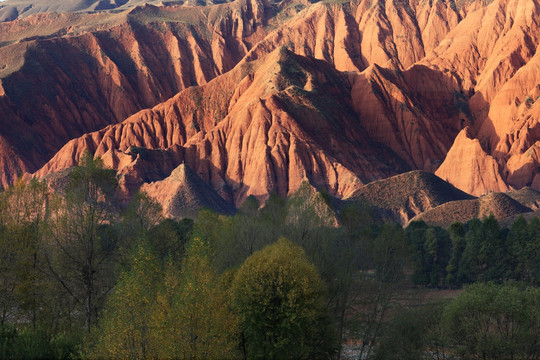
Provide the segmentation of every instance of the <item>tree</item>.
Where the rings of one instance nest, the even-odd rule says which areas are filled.
[[[446,276],[446,268],[451,254],[451,242],[447,232],[443,228],[429,226],[422,221],[415,221],[408,226],[406,232],[408,243],[412,250],[412,255],[414,267],[413,281],[417,284],[428,285],[428,286],[437,287],[443,284]]]
[[[165,358],[194,359],[225,359],[235,357],[237,346],[235,337],[237,324],[236,318],[232,312],[224,284],[213,267],[210,247],[198,238],[194,238],[187,247],[185,256],[180,273],[172,262],[168,264],[165,276],[165,285],[158,297],[156,318],[161,325],[160,338],[163,345],[160,357]]]
[[[43,263],[42,254],[44,246],[44,237],[47,230],[49,212],[50,208],[49,203],[51,197],[45,183],[33,179],[27,182],[21,179],[0,195],[0,283],[0,324],[4,323],[9,312],[15,321],[20,318],[31,319],[32,328],[36,328],[39,314],[44,307],[44,290],[48,284],[43,274]],[[13,317],[15,311],[19,316]]]
[[[462,359],[540,359],[540,289],[531,288],[521,289],[515,284],[496,285],[492,283],[477,283],[466,288],[464,292],[445,308],[443,316],[443,325],[449,337],[451,347]]]
[[[540,282],[540,222],[537,217],[528,224],[521,215],[513,224],[508,234],[507,239],[511,262],[511,269],[513,269],[513,278],[522,281],[526,281],[530,283],[539,284]]]
[[[308,260],[302,248],[293,244],[284,238],[280,238],[277,243],[268,246],[250,256],[238,271],[233,281],[231,289],[234,307],[238,314],[244,342],[244,357],[251,359],[307,359],[326,358],[335,351],[335,344],[331,326],[324,304],[324,294],[323,283],[314,266]]]
[[[67,294],[73,299],[79,308],[79,312],[84,314],[84,328],[89,332],[108,293],[114,285],[114,256],[116,252],[116,245],[108,235],[107,226],[117,220],[117,213],[113,200],[116,187],[115,171],[104,168],[100,158],[93,159],[90,154],[86,153],[77,167],[70,173],[64,200],[57,212],[52,218],[52,245],[46,255],[49,272],[63,290]]]
[[[384,224],[380,228],[376,238],[370,246],[371,266],[360,274],[357,284],[356,296],[350,308],[351,328],[357,337],[361,340],[360,357],[368,359],[371,355],[374,347],[383,331],[388,311],[397,304],[398,296],[402,299],[405,278],[404,269],[407,259],[407,248],[403,229],[397,224]]]
[[[145,192],[137,191],[129,203],[124,212],[122,222],[124,236],[134,239],[135,238],[144,238],[150,229],[158,224],[163,220],[162,209],[160,204],[149,196]]]
[[[185,246],[191,236],[194,224],[193,219],[185,218],[179,221],[171,219],[163,219],[160,223],[149,230],[147,235],[148,241],[159,260],[164,264],[168,259],[178,264],[181,263],[181,260],[185,252]]]
[[[140,242],[132,256],[130,270],[122,274],[115,289],[108,300],[107,305],[98,326],[93,333],[97,343],[90,353],[91,357],[102,358],[129,359],[142,359],[157,358],[161,353],[161,345],[158,328],[161,324],[157,324],[154,317],[157,295],[163,281],[163,274],[156,258],[144,242]]]
[[[396,314],[376,346],[373,358],[375,360],[418,360],[425,359],[425,352],[430,351],[429,359],[447,359],[444,355],[444,349],[440,349],[440,336],[435,336],[439,339],[433,339],[433,335],[437,333],[440,328],[440,324],[443,307],[441,304],[427,304],[422,306],[405,309]]]
[[[446,269],[447,273],[446,280],[445,279],[446,284],[452,287],[456,286],[461,284],[458,279],[459,265],[465,249],[466,244],[465,239],[465,228],[462,223],[457,222],[452,224],[449,228],[450,237],[452,242],[452,251],[451,256]]]

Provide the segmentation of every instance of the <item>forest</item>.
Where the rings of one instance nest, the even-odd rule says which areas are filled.
[[[407,228],[382,220],[363,202],[339,203],[306,184],[294,195],[286,199],[274,194],[262,205],[250,196],[234,216],[224,216],[202,209],[195,219],[164,219],[160,206],[144,193],[137,193],[126,206],[118,199],[115,171],[104,168],[100,160],[89,155],[69,173],[62,191],[51,191],[45,182],[20,180],[0,194],[0,358],[33,359],[43,358],[62,359],[127,358],[142,359],[540,359],[540,221],[520,218],[509,229],[501,228],[493,216],[455,224],[445,229],[414,221]],[[428,299],[423,295],[455,290],[456,297]]]

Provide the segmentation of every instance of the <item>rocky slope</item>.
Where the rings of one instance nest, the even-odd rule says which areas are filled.
[[[305,180],[337,197],[344,197],[366,182],[405,171],[409,168],[390,148],[369,138],[352,106],[351,92],[353,80],[324,62],[296,55],[281,47],[262,59],[244,64],[200,87],[193,87],[181,92],[170,100],[152,109],[137,113],[120,124],[111,126],[71,141],[36,174],[40,176],[76,165],[85,150],[103,158],[106,164],[115,168],[128,177],[138,168],[147,173],[151,167],[137,167],[142,156],[125,153],[133,146],[151,149],[151,153],[162,152],[173,164],[183,162],[227,200],[239,205],[250,194],[264,200],[271,191],[286,195],[294,192]],[[149,178],[140,174],[136,177],[144,180]]]
[[[12,149],[10,154],[3,150],[0,154],[0,168],[6,169],[0,180],[3,185],[8,184],[15,176],[24,171],[33,172],[43,165],[68,141],[84,134],[121,121],[141,109],[153,106],[171,97],[179,91],[194,85],[200,85],[229,70],[242,58],[252,45],[265,34],[263,26],[266,22],[265,5],[255,0],[246,0],[214,7],[185,8],[141,6],[119,14],[40,14],[0,25],[0,138],[4,149]]]
[[[389,0],[370,5],[366,2],[312,4],[302,1],[289,1],[270,3],[265,0],[238,0],[232,3],[200,7],[173,6],[157,7],[149,5],[130,8],[137,3],[130,1],[113,11],[62,13],[39,13],[21,19],[0,24],[0,120],[10,121],[16,134],[27,134],[21,139],[5,130],[0,135],[14,150],[16,160],[0,157],[0,164],[12,161],[1,180],[5,186],[17,173],[37,171],[66,142],[81,135],[121,121],[138,110],[150,107],[193,85],[200,85],[231,69],[240,61],[246,62],[261,58],[284,45],[295,53],[327,61],[343,71],[361,71],[377,63],[378,68],[369,70],[384,83],[385,77],[378,74],[386,65],[392,69],[405,69],[432,49],[466,14],[466,7],[459,11],[450,4],[423,2],[394,2]],[[415,132],[414,125],[408,124],[422,106],[399,93],[410,91],[398,88],[408,81],[399,80],[397,87],[390,79],[388,84],[377,84],[373,91],[381,95],[389,89],[391,125],[379,126],[369,134],[381,138],[380,132],[392,127],[398,132],[398,123],[404,116],[408,132]],[[412,167],[433,170],[441,162],[456,132],[450,131],[436,151],[423,147],[413,150],[426,153],[406,160]],[[365,118],[379,113],[380,108],[365,107]],[[414,46],[404,41],[414,32]],[[94,2],[84,2],[76,6],[93,6]],[[386,139],[386,144],[405,139]],[[403,143],[392,148],[399,152]],[[449,82],[444,88],[454,88]],[[435,123],[428,115],[427,121]],[[62,9],[75,11],[84,9]]]
[[[37,14],[0,24],[0,163],[2,184],[8,184],[20,171],[35,172],[40,176],[75,165],[83,151],[90,150],[117,170],[127,196],[144,183],[161,181],[183,162],[221,196],[238,206],[249,194],[263,199],[272,191],[289,195],[305,180],[339,198],[351,197],[367,182],[415,169],[433,172],[469,194],[477,195],[527,186],[540,191],[540,127],[539,16],[540,6],[535,0],[447,1],[392,0],[337,2],[238,0],[230,3],[205,6],[138,6],[130,1],[112,10],[91,12],[94,1],[73,12]],[[417,214],[405,209],[399,220],[406,221]]]
[[[140,190],[152,195],[159,203],[164,205],[163,210],[165,216],[175,218],[189,217],[193,219],[202,208],[210,209],[218,213],[227,214],[232,214],[235,208],[233,204],[229,203],[224,200],[208,185],[187,166],[181,163],[165,180],[144,184]]]
[[[446,228],[455,222],[460,222],[465,223],[474,218],[481,218],[492,215],[498,220],[510,227],[512,222],[508,223],[508,219],[515,219],[518,215],[531,213],[532,210],[504,193],[496,193],[492,192],[479,198],[470,200],[451,201],[428,210],[412,218],[411,221],[422,220],[429,224],[439,226]]]
[[[346,201],[365,201],[370,205],[378,212],[380,216],[405,224],[417,215],[426,213],[442,204],[460,201],[464,202],[473,201],[474,197],[459,190],[431,173],[420,171],[413,171],[370,183],[356,190]]]
[[[520,188],[527,185],[539,190],[540,177],[539,172],[540,106],[537,102],[540,93],[539,48],[540,42],[540,5],[537,1],[525,0],[494,0],[492,3],[471,13],[449,33],[432,54],[420,62],[428,66],[441,70],[459,82],[465,96],[470,97],[468,102],[473,121],[468,135],[462,134],[457,138],[443,165],[437,170],[437,174],[465,191],[478,195],[491,191],[500,191],[511,187]],[[462,159],[459,155],[468,153],[463,160],[467,165],[459,172]],[[478,166],[470,165],[478,162]]]

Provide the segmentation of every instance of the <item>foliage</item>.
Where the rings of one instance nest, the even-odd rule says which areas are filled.
[[[417,360],[424,359],[424,355],[428,347],[433,353],[433,359],[439,359],[438,354],[445,350],[440,348],[440,342],[436,341],[432,342],[432,334],[436,333],[439,329],[439,325],[443,308],[442,304],[429,304],[429,305],[404,309],[392,320],[375,349],[373,360]],[[436,340],[440,340],[439,336]]]
[[[407,359],[494,356],[517,359],[538,353],[538,291],[507,284],[511,278],[532,286],[540,283],[540,220],[518,219],[510,230],[502,229],[493,217],[454,224],[447,230],[414,221],[405,231],[399,225],[377,223],[367,203],[339,203],[306,183],[288,199],[273,193],[261,208],[258,200],[251,196],[234,216],[222,216],[203,209],[196,221],[163,219],[159,205],[144,193],[136,194],[124,210],[117,200],[115,172],[104,168],[100,159],[87,154],[69,176],[63,197],[51,193],[44,182],[21,180],[0,194],[0,357],[33,358],[101,357],[114,358],[317,358],[340,357],[338,344],[350,339],[358,342],[361,358]],[[420,286],[459,288],[464,284],[488,281],[504,285],[490,284],[467,288],[464,295],[448,306],[413,306],[410,279]]]
[[[187,359],[198,359],[233,358],[237,348],[234,336],[236,331],[236,318],[230,308],[226,289],[212,266],[210,248],[199,239],[195,237],[188,246],[180,274],[173,264],[169,263],[165,276],[165,283],[164,290],[160,292],[157,299],[158,307],[156,317],[161,326],[160,335],[162,346],[160,357]]]
[[[413,260],[415,271],[413,275],[413,281],[417,284],[428,285],[434,287],[442,286],[447,276],[447,265],[451,256],[452,243],[448,233],[439,227],[429,227],[422,221],[418,221],[410,224],[407,228],[406,232],[409,245],[412,249],[413,256]]]
[[[10,324],[6,324],[0,328],[0,358],[5,359],[72,359],[73,355],[78,353],[80,340],[76,335],[63,333],[51,338],[41,329],[24,329],[20,331]]]
[[[496,285],[492,283],[485,284],[479,283],[471,286],[445,309],[443,317],[443,324],[449,336],[450,345],[459,356],[464,359],[540,359],[540,289],[532,288],[523,289],[514,284]]]
[[[113,198],[116,187],[116,180],[114,171],[105,169],[102,162],[99,158],[95,159],[87,152],[82,158],[80,166],[76,167],[70,174],[65,196],[57,212],[51,216],[51,239],[54,245],[47,248],[45,256],[49,273],[55,279],[61,290],[75,302],[84,316],[85,330],[89,332],[92,325],[96,322],[98,313],[105,300],[106,296],[114,285],[113,271],[116,246],[109,236],[110,232],[104,231],[108,225],[116,220],[116,215]]]
[[[148,242],[158,258],[164,264],[168,258],[176,263],[180,263],[185,251],[185,246],[191,236],[194,225],[194,223],[192,219],[185,218],[179,221],[171,219],[165,219],[155,226],[150,229],[147,235]]]
[[[91,353],[92,357],[124,359],[128,358],[135,359],[155,358],[159,354],[160,345],[154,329],[158,326],[152,316],[157,294],[163,275],[156,258],[144,243],[140,243],[133,256],[130,271],[122,275],[114,291],[108,301],[106,309],[99,324],[94,333],[96,339],[96,345]]]
[[[268,246],[250,256],[238,271],[232,285],[232,294],[234,306],[239,316],[244,343],[244,351],[247,358],[257,359],[262,358],[277,359],[298,358],[311,359],[328,357],[334,350],[335,346],[329,321],[323,301],[324,287],[315,267],[309,262],[302,248],[281,237],[277,243]]]
[[[540,220],[535,218],[529,223],[522,217],[517,219],[510,230],[501,229],[496,219],[491,215],[482,220],[474,219],[467,224],[455,223],[450,226],[448,230],[430,226],[422,222],[412,222],[406,230],[406,234],[413,262],[413,280],[416,284],[434,287],[441,287],[448,286],[456,288],[464,284],[491,281],[502,283],[509,280],[524,281],[530,284],[540,284]]]

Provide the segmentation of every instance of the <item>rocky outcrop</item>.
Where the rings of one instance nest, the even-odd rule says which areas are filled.
[[[418,215],[410,221],[422,220],[431,225],[440,226],[446,228],[455,222],[465,223],[473,219],[477,218],[481,219],[487,216],[493,215],[498,220],[503,222],[508,219],[514,219],[521,214],[530,213],[531,209],[518,202],[506,194],[492,192],[477,199],[469,200],[454,201],[443,204]]]
[[[262,60],[241,65],[201,87],[189,88],[168,101],[150,110],[145,110],[116,125],[112,125],[69,142],[37,175],[40,176],[75,165],[86,150],[104,158],[105,163],[121,171],[133,166],[125,153],[133,146],[164,151],[187,165],[224,198],[238,205],[248,196],[253,195],[263,200],[273,191],[283,195],[293,193],[306,180],[318,188],[324,189],[334,196],[344,197],[366,182],[398,173],[407,169],[406,165],[392,150],[368,137],[351,105],[351,83],[349,78],[324,62],[297,56],[285,49],[278,49]]]
[[[178,92],[191,86],[204,84],[218,75],[228,71],[242,58],[252,45],[266,34],[264,27],[266,23],[265,3],[257,0],[241,0],[234,3],[211,7],[184,8],[180,7],[140,7],[118,14],[41,14],[1,25],[0,41],[0,134],[13,150],[16,159],[0,159],[0,163],[16,161],[21,170],[17,172],[5,172],[2,183],[7,184],[21,171],[33,172],[41,167],[69,140],[121,121],[141,109],[151,107],[169,98]],[[1,153],[0,158],[8,154]]]
[[[235,209],[234,205],[225,201],[210,187],[187,166],[182,164],[171,172],[170,176],[160,181],[145,184],[140,188],[163,206],[163,211],[165,216],[174,218],[191,217],[195,217],[199,210],[206,208],[221,214],[232,214]]]
[[[129,9],[139,5],[150,4],[160,4],[162,1],[148,0],[87,0],[83,1],[71,0],[60,1],[48,0],[4,0],[0,6],[0,22],[11,21],[30,16],[34,14],[51,13],[89,12],[96,11]],[[170,1],[180,4],[184,1]]]
[[[496,160],[485,152],[480,143],[477,139],[470,137],[470,128],[465,128],[460,132],[442,165],[438,168],[435,174],[441,178],[451,183],[458,188],[470,194],[478,196],[493,190],[503,192],[509,190],[508,186],[504,181],[500,173],[499,166]]]
[[[495,0],[490,4],[471,13],[450,32],[431,55],[422,60],[422,64],[442,71],[459,82],[461,90],[468,101],[468,110],[472,116],[470,137],[477,139],[483,151],[477,145],[474,150],[478,157],[475,161],[470,154],[467,161],[477,162],[480,166],[467,166],[459,171],[449,169],[458,165],[457,157],[449,158],[437,173],[458,187],[478,195],[490,191],[502,191],[511,187],[520,188],[527,185],[540,190],[538,174],[540,169],[538,141],[540,135],[539,108],[535,103],[540,93],[538,86],[540,79],[539,65],[540,25],[537,20],[540,15],[540,7],[537,2],[530,0]],[[460,152],[465,155],[471,143],[462,139],[454,143],[454,148],[463,147]],[[464,185],[464,179],[468,179],[469,185]],[[479,171],[488,166],[486,173]]]
[[[404,224],[408,223],[412,218],[429,210],[437,207],[442,204],[459,200],[464,201],[471,201],[473,197],[459,190],[431,173],[420,171],[413,171],[370,183],[360,188],[351,195],[346,201],[355,201],[360,200],[365,201],[375,209],[382,216]]]
[[[238,206],[249,194],[264,199],[271,190],[290,195],[305,180],[337,197],[347,197],[368,182],[415,169],[432,171],[462,190],[477,195],[527,186],[540,190],[540,93],[538,4],[532,0],[495,0],[491,3],[474,1],[359,0],[345,3],[296,1],[239,0],[214,6],[191,6],[205,1],[189,2],[181,6],[136,6],[133,0],[113,11],[38,14],[0,24],[0,149],[0,164],[5,170],[0,180],[7,185],[19,172],[36,172],[40,176],[75,165],[86,149],[103,158],[107,165],[117,169],[126,197],[144,183],[161,181],[183,162],[224,199]],[[402,222],[417,214],[412,210],[401,215]]]

